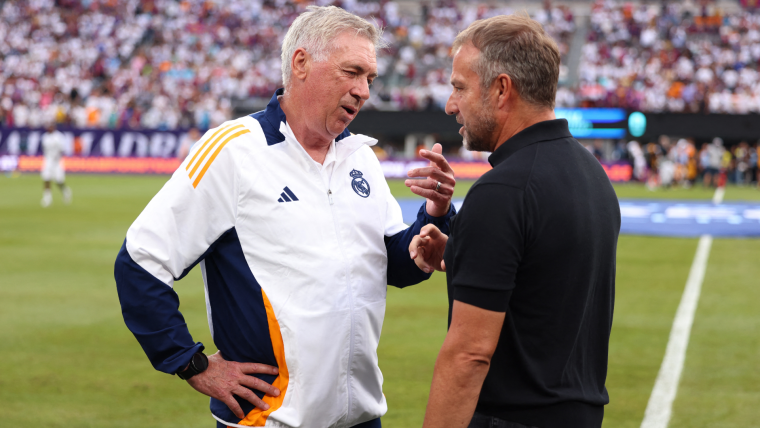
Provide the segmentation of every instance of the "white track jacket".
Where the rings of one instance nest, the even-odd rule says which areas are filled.
[[[194,342],[178,309],[179,301],[171,286],[200,262],[206,289],[208,319],[214,342],[225,359],[241,362],[257,362],[279,367],[279,376],[255,375],[282,390],[280,397],[263,396],[271,408],[263,412],[246,401],[238,399],[247,416],[241,421],[222,402],[211,398],[212,416],[229,426],[304,427],[350,427],[382,416],[387,410],[376,353],[385,311],[386,284],[403,287],[430,278],[409,259],[407,245],[424,224],[434,223],[446,233],[454,208],[443,218],[430,218],[422,205],[416,222],[410,227],[403,224],[400,207],[391,195],[378,161],[370,147],[376,140],[346,131],[336,139],[325,164],[333,162],[331,179],[324,180],[319,168],[295,139],[277,100],[277,92],[264,111],[226,123],[206,133],[171,178],[130,227],[115,265],[115,276],[124,318],[156,369],[173,374],[185,367],[192,355],[204,346]]]

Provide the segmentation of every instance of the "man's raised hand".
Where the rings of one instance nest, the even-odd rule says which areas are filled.
[[[246,416],[233,395],[237,396],[248,401],[255,406],[266,411],[270,406],[255,395],[249,388],[258,390],[275,397],[280,395],[281,391],[260,379],[248,374],[265,374],[274,375],[278,374],[278,369],[272,366],[255,363],[241,363],[225,360],[218,352],[208,357],[209,363],[208,368],[203,372],[194,376],[186,381],[195,389],[206,395],[217,399],[225,403],[236,416],[243,420]]]
[[[450,209],[451,199],[453,195],[456,182],[453,171],[448,163],[442,154],[442,146],[436,143],[431,150],[421,150],[420,155],[430,161],[429,167],[415,168],[408,171],[408,177],[428,177],[424,179],[409,179],[405,180],[405,184],[413,193],[427,198],[426,210],[429,215],[435,217],[441,217],[447,214]]]
[[[430,273],[434,270],[445,271],[445,266],[443,262],[443,255],[448,238],[448,236],[444,234],[434,225],[428,224],[421,228],[420,235],[416,235],[412,240],[409,247],[410,256],[418,267],[426,273]]]

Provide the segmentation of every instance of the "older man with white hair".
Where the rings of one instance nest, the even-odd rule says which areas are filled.
[[[377,74],[375,50],[381,42],[379,28],[337,7],[309,7],[290,27],[283,44],[283,88],[276,92],[265,110],[209,130],[192,149],[182,165],[131,226],[116,262],[115,275],[124,318],[156,369],[185,379],[193,388],[211,397],[211,411],[219,426],[316,427],[378,427],[387,408],[376,353],[385,310],[386,284],[402,287],[430,278],[409,257],[406,249],[423,225],[433,224],[445,231],[454,212],[451,202],[455,181],[439,145],[421,154],[432,162],[429,167],[409,171],[411,177],[427,177],[406,182],[413,192],[427,198],[411,228],[403,224],[400,207],[391,194],[371,147],[377,140],[361,135],[352,135],[347,128],[370,95],[369,88]],[[200,263],[205,284],[209,324],[218,353],[206,357],[203,344],[194,342],[180,312],[172,283],[185,275]]]

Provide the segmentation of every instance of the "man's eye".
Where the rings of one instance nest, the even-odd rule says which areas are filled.
[[[373,85],[373,81],[369,80],[368,81],[368,87],[371,89]]]

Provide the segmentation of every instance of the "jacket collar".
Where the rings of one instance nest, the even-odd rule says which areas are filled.
[[[379,142],[375,139],[365,135],[359,134],[355,134],[350,134],[340,139],[336,138],[331,144],[334,148],[335,158],[337,165],[349,157],[364,145],[372,146]],[[301,144],[297,140],[290,127],[286,122],[281,122],[279,132],[283,137],[283,141],[287,139],[302,152],[305,156],[310,157]]]
[[[500,146],[489,156],[488,160],[492,167],[496,167],[499,164],[521,149],[536,143],[564,138],[573,138],[569,130],[567,119],[556,119],[539,122],[528,127],[519,132],[510,138]]]
[[[266,138],[267,142],[269,146],[281,143],[286,140],[286,135],[301,148],[304,153],[306,153],[302,146],[297,141],[289,125],[285,114],[280,105],[278,97],[284,93],[284,89],[280,88],[273,95],[265,110],[249,115],[258,121]],[[347,127],[334,141],[335,147],[336,162],[340,163],[364,145],[372,146],[378,143],[376,139],[361,134],[353,135]]]
[[[285,114],[280,105],[278,97],[284,94],[284,87],[275,91],[275,92],[264,110],[250,115],[259,122],[265,135],[268,145],[272,145],[280,143],[284,141],[285,137],[281,130],[283,124],[287,123],[287,119]],[[347,127],[334,141],[338,142],[351,135]]]

